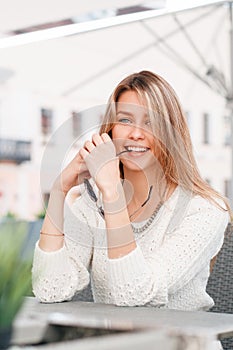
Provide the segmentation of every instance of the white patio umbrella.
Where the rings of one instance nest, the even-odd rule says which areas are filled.
[[[95,103],[105,103],[109,93],[118,81],[127,74],[140,69],[150,69],[160,73],[175,86],[180,74],[184,69],[187,73],[186,78],[179,86],[180,91],[184,92],[190,89],[191,76],[195,78],[208,89],[214,91],[216,98],[225,100],[231,119],[233,114],[233,67],[232,1],[199,1],[182,1],[179,6],[174,6],[175,1],[169,1],[166,8],[156,9],[148,5],[139,7],[136,12],[115,15],[75,24],[72,28],[68,25],[61,27],[59,32],[55,32],[54,28],[46,30],[48,41],[38,37],[40,33],[36,32],[32,33],[30,44],[26,44],[27,35],[17,36],[17,40],[8,36],[0,38],[0,66],[12,72],[17,72],[9,80],[22,87],[33,89],[43,94],[48,94],[54,98],[72,102],[74,106],[84,107],[88,102]],[[135,6],[136,2],[128,1],[128,5]],[[64,14],[70,17],[74,10]],[[233,155],[232,157],[232,174],[233,172]],[[231,185],[233,195],[233,179]]]

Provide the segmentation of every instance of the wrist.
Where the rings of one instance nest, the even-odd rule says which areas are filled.
[[[62,191],[63,190],[55,187],[52,187],[51,191],[50,192],[50,198],[61,199],[65,200],[63,199],[66,197],[66,193]]]
[[[62,188],[61,180],[60,175],[55,181],[52,186],[50,193],[64,193],[64,192]]]
[[[104,209],[105,214],[117,214],[123,211],[127,208],[125,196],[121,183],[120,183],[113,187],[108,189],[106,188],[104,193],[102,193],[102,197],[103,201]]]
[[[114,185],[112,184],[109,186],[105,186],[101,192],[102,193],[102,197],[104,202],[114,202],[120,198],[124,193],[122,185],[120,181]]]

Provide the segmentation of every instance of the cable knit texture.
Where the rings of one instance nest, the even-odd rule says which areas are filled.
[[[205,292],[209,273],[210,260],[218,253],[223,243],[225,229],[229,220],[228,213],[202,197],[189,195],[187,201],[187,194],[178,186],[167,202],[162,206],[152,224],[142,233],[134,233],[137,245],[136,249],[127,255],[117,259],[109,259],[107,253],[106,229],[104,221],[99,215],[95,205],[90,199],[82,186],[82,195],[76,199],[72,206],[65,204],[65,220],[64,224],[65,244],[63,248],[55,252],[43,252],[36,243],[32,273],[33,275],[33,289],[36,296],[43,302],[57,302],[71,299],[77,291],[82,290],[90,281],[89,271],[91,271],[91,281],[93,294],[95,302],[129,306],[142,305],[187,310],[206,310],[213,306],[213,299]],[[134,223],[136,227],[143,226],[143,223]]]

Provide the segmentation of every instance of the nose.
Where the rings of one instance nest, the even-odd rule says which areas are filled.
[[[135,140],[140,140],[145,138],[145,136],[143,128],[139,125],[138,125],[135,124],[130,127],[129,136],[129,138]]]

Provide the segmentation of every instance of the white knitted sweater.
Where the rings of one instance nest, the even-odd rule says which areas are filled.
[[[213,304],[213,299],[205,292],[209,273],[210,259],[215,256],[222,246],[225,231],[229,218],[229,214],[200,196],[190,197],[184,201],[187,197],[181,188],[177,187],[171,197],[160,209],[152,224],[142,233],[135,234],[137,246],[135,250],[123,257],[116,259],[109,259],[107,255],[106,232],[104,220],[100,216],[95,205],[82,188],[83,194],[75,200],[71,208],[65,204],[65,219],[64,223],[65,245],[60,250],[53,252],[46,252],[40,249],[37,242],[35,249],[32,273],[34,294],[43,302],[58,302],[71,299],[77,291],[81,290],[89,283],[90,277],[89,271],[91,267],[91,280],[93,295],[96,302],[130,306],[139,305],[153,306],[186,310],[208,310]]]

